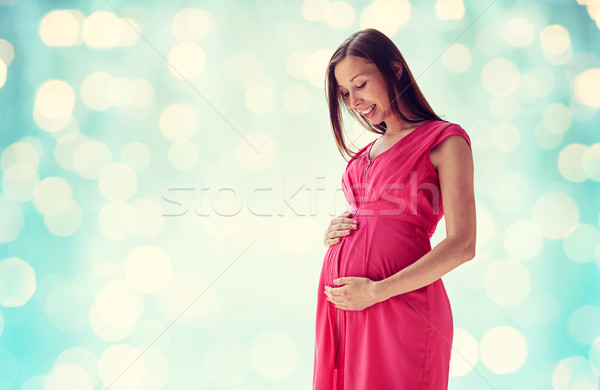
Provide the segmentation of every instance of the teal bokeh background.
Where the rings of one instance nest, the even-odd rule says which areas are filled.
[[[453,309],[455,332],[449,389],[597,389],[600,370],[600,295],[598,285],[600,261],[600,57],[600,4],[590,1],[384,1],[308,1],[132,2],[107,0],[92,2],[38,2],[0,1],[0,140],[2,185],[0,192],[0,389],[179,389],[183,388],[308,389],[312,382],[316,287],[325,249],[320,237],[331,219],[346,209],[339,179],[347,163],[339,156],[330,129],[324,87],[325,66],[334,49],[355,30],[378,27],[398,45],[430,104],[442,118],[461,125],[472,139],[478,221],[477,256],[443,277]],[[346,118],[345,129],[358,149],[375,138]],[[444,239],[443,218],[432,240],[432,247]]]

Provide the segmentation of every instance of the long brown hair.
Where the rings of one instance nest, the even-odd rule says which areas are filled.
[[[407,64],[397,46],[383,33],[373,28],[367,28],[354,33],[345,40],[336,50],[329,61],[326,72],[325,85],[329,108],[331,124],[337,146],[344,159],[356,157],[357,152],[352,152],[346,144],[343,132],[341,105],[343,105],[358,122],[369,131],[379,134],[384,134],[386,130],[385,122],[373,125],[363,117],[355,112],[346,105],[338,88],[334,73],[335,66],[347,56],[355,56],[364,58],[375,64],[382,75],[388,87],[388,93],[393,114],[405,121],[413,123],[425,120],[442,120],[432,109],[419,88]],[[400,78],[396,78],[396,72],[391,65],[396,61],[402,65],[402,73]],[[405,114],[400,109],[398,100],[402,95],[402,102],[409,112]]]

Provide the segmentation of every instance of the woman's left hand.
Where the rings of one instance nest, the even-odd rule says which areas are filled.
[[[376,282],[368,278],[360,277],[342,277],[333,281],[334,285],[338,285],[341,287],[335,287],[325,286],[325,292],[327,299],[331,302],[338,308],[345,310],[362,310],[371,306],[383,300],[381,295],[377,295],[378,286]]]

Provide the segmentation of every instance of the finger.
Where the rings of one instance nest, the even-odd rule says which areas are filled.
[[[329,239],[328,239],[325,241],[325,245],[328,246],[328,247],[336,244],[339,243],[340,239],[338,236],[337,238]]]
[[[347,223],[339,223],[333,226],[334,230],[353,229],[359,228],[358,227],[358,223],[349,222]]]
[[[326,235],[326,239],[332,239],[337,237],[341,237],[349,235],[351,231],[352,230],[348,229],[346,230],[335,230],[330,232]]]

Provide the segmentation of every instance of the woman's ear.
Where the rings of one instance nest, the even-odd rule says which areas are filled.
[[[393,61],[391,64],[394,71],[396,75],[397,79],[400,79],[403,69],[401,64],[397,61]]]

